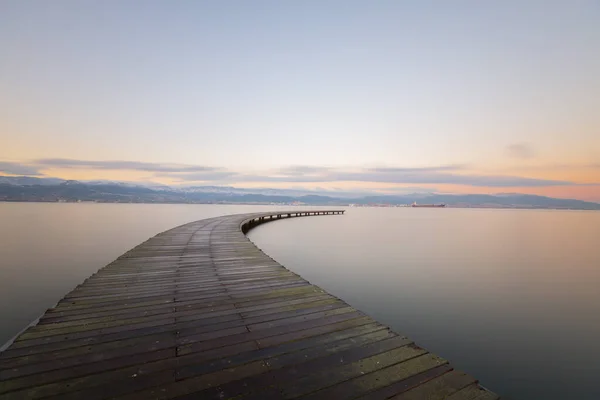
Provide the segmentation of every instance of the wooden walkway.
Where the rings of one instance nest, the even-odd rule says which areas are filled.
[[[159,234],[131,250],[95,274],[68,294],[33,326],[19,335],[9,348],[0,354],[0,399],[198,399],[404,399],[492,400],[498,397],[480,387],[472,376],[452,369],[445,360],[429,352],[286,269],[257,248],[244,234],[251,227],[273,219],[320,214],[340,214],[344,211],[279,212],[218,217],[190,223]]]

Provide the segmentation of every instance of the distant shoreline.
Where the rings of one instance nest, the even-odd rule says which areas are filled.
[[[333,206],[353,208],[414,208],[409,205],[401,204],[357,205],[353,203],[303,204],[278,203],[266,202],[166,202],[159,202],[139,201],[135,202],[115,201],[103,201],[83,200],[79,201],[71,200],[60,201],[50,200],[12,200],[0,199],[0,203],[41,203],[64,204],[145,204],[168,205],[228,205],[232,206],[241,205],[281,206],[302,208],[303,207],[328,207]],[[600,211],[600,209],[580,208],[532,206],[504,206],[500,205],[496,206],[486,205],[453,205],[449,204],[443,208],[466,209],[505,209],[509,210],[513,209],[522,210],[546,210],[569,211]]]

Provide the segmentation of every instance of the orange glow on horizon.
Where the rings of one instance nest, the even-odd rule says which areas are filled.
[[[169,185],[192,185],[229,186],[250,188],[307,189],[323,189],[328,190],[359,191],[371,191],[390,194],[397,193],[407,193],[425,191],[454,194],[483,194],[516,193],[529,194],[560,198],[569,198],[600,202],[600,173],[600,169],[586,168],[581,167],[558,169],[554,168],[535,170],[536,174],[526,174],[530,177],[545,179],[573,181],[579,183],[574,185],[501,187],[495,186],[477,186],[453,184],[400,184],[373,182],[340,181],[330,182],[275,182],[263,181],[241,182],[189,181],[183,181],[166,176],[157,176],[152,172],[129,170],[109,170],[62,168],[54,168],[42,170],[44,176],[76,180],[110,180],[146,183],[150,182]]]

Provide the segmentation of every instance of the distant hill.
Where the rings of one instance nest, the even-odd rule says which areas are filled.
[[[61,183],[65,181],[64,179],[54,178],[43,178],[23,176],[10,177],[6,176],[0,176],[0,184],[13,185],[53,185]]]
[[[356,200],[356,203],[362,204],[377,203],[404,204],[409,204],[413,202],[417,202],[422,204],[431,203],[437,204],[442,203],[457,207],[461,206],[466,207],[492,207],[505,208],[509,207],[528,208],[561,208],[584,209],[600,209],[600,204],[573,199],[561,199],[535,195],[518,194],[504,195],[494,195],[472,194],[459,195],[443,194],[430,194],[425,196],[419,195],[387,196],[369,196]]]
[[[395,205],[410,204],[416,201],[421,204],[434,203],[444,203],[451,207],[535,208],[581,209],[590,210],[600,210],[600,204],[572,199],[560,199],[534,195],[514,194],[485,195],[479,194],[454,195],[448,194],[420,193],[397,195],[381,195],[347,192],[338,192],[334,194],[324,191],[307,191],[288,189],[254,189],[217,186],[170,187],[165,185],[107,181],[93,181],[87,182],[49,178],[21,177],[8,177],[0,176],[0,201],[84,201],[142,203],[209,203],[260,204],[280,203],[287,204],[298,203],[310,205],[371,205],[382,204]]]

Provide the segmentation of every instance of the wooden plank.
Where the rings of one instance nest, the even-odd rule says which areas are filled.
[[[173,307],[169,307],[170,312],[142,312],[132,313],[117,318],[111,316],[100,318],[89,318],[79,320],[40,325],[29,330],[29,332],[46,332],[47,334],[69,332],[69,333],[130,324],[163,319],[167,316],[169,318],[175,318],[179,321],[198,319],[199,311],[194,309],[184,310],[178,310]],[[221,311],[225,311],[222,315],[233,313],[239,313],[241,310],[232,305],[224,305],[209,308],[201,311],[205,311],[204,316],[211,316]],[[327,304],[330,309],[347,305],[336,299],[328,299],[321,304]],[[308,313],[300,311],[303,307],[297,306],[290,306],[288,310],[293,311],[298,315]],[[266,321],[270,319],[266,317],[261,319]],[[263,316],[271,313],[263,312]],[[258,319],[253,322],[247,321],[250,323],[258,322]],[[333,306],[332,303],[339,303]],[[271,319],[275,319],[276,315]]]
[[[15,342],[8,350],[0,354],[0,359],[5,358],[9,358],[49,351],[56,351],[62,349],[78,347],[125,339],[130,336],[138,337],[176,330],[183,330],[189,328],[195,328],[199,325],[206,325],[205,320],[201,319],[205,314],[203,312],[199,312],[197,320],[186,322],[179,321],[174,325],[161,325],[149,327],[136,328],[135,330],[82,338],[73,338],[61,340],[54,338],[52,342],[49,342],[49,338],[40,339],[36,339],[28,341]],[[249,309],[267,304],[277,304],[270,298],[238,303],[236,304],[244,307],[244,309]],[[282,298],[282,299],[305,300],[314,299],[325,295],[318,293],[310,293],[300,295]],[[232,304],[238,300],[228,299],[227,302]],[[231,318],[222,318],[220,322],[228,321]],[[204,304],[220,304],[220,301],[210,303],[201,303]],[[190,304],[183,301],[181,304]]]
[[[14,398],[29,399],[73,391],[69,379],[80,377],[86,377],[79,380],[88,386],[108,383],[98,377],[101,373],[114,370],[118,368],[131,367],[126,371],[131,372],[130,376],[151,368],[158,360],[175,359],[177,353],[171,349],[161,351],[142,353],[134,356],[130,356],[81,365],[74,367],[45,371],[30,375],[0,381],[0,398],[14,396]],[[54,384],[51,382],[59,382]],[[11,392],[4,395],[1,394]]]
[[[249,332],[245,332],[238,334],[220,336],[218,340],[208,340],[202,334],[184,337],[179,340],[180,345],[178,349],[179,354],[185,354],[217,347],[221,345],[227,345],[252,340],[256,340],[260,347],[265,347],[264,343],[277,344],[290,340],[304,338],[343,329],[348,327],[364,325],[374,321],[367,317],[360,317],[360,313],[346,313],[317,320]]]
[[[382,400],[387,399],[393,396],[407,391],[446,373],[452,370],[452,367],[448,364],[445,364],[429,369],[406,378],[394,377],[387,382],[382,382],[381,387],[377,389],[371,390],[368,393],[356,398],[358,400]],[[325,390],[316,393],[316,398],[323,394],[327,394],[329,392]],[[331,389],[333,390],[337,390],[337,386]]]
[[[180,369],[176,376],[179,379],[186,379],[201,375],[211,374],[224,369],[233,370],[233,368],[226,368],[254,361],[257,358],[264,358],[275,351],[279,353],[284,353],[289,351],[298,350],[297,342],[293,342],[288,345],[281,346],[277,349],[270,348],[263,352],[257,351],[243,354],[239,354],[229,358],[221,358],[215,362],[207,363],[195,363],[186,368]],[[252,387],[258,387],[269,384],[273,382],[271,375],[267,373],[255,375],[251,377]],[[371,334],[373,340],[382,339],[386,336],[376,332],[375,335]],[[322,352],[313,352],[313,357],[322,356]],[[300,354],[300,358],[305,359],[305,352]],[[296,370],[294,365],[287,370]],[[310,344],[310,342],[305,342],[304,345]],[[323,365],[323,362],[319,362],[318,365]],[[338,347],[338,351],[342,349],[342,347]],[[267,365],[271,359],[267,359]],[[332,359],[334,364],[337,361]],[[233,385],[240,385],[239,381],[238,383]],[[361,352],[365,350],[359,349]],[[124,391],[127,389],[121,389]]]
[[[201,308],[201,306],[208,307],[216,306],[226,304],[232,304],[237,303],[241,305],[242,301],[232,299],[227,296],[223,298],[216,297],[207,299],[190,300],[174,302],[174,300],[163,302],[154,303],[128,306],[101,308],[96,308],[90,313],[90,309],[70,311],[55,311],[52,308],[46,315],[47,318],[67,318],[70,320],[77,320],[89,318],[92,316],[113,316],[130,313],[141,313],[158,309],[170,309],[174,307],[182,308],[186,307]],[[306,295],[286,296],[282,296],[276,300],[272,300],[272,298],[262,299],[258,297],[243,303],[268,304],[272,304],[297,298],[307,298],[313,296],[324,296],[333,297],[327,294],[310,292]]]
[[[304,340],[299,347],[298,342],[285,343],[281,345],[263,349],[256,350],[246,354],[239,354],[233,357],[220,359],[217,363],[205,364],[197,363],[184,367],[178,369],[175,374],[178,379],[185,379],[194,376],[203,374],[220,366],[232,366],[258,360],[264,360],[269,369],[273,369],[296,364],[335,353],[339,356],[344,351],[362,344],[376,343],[382,340],[389,338],[389,332],[380,330],[362,335],[346,338],[335,335],[331,335],[320,340]],[[324,342],[327,344],[317,345]]]
[[[0,356],[0,399],[93,399],[122,398],[126,399],[215,398],[275,399],[305,397],[311,399],[363,398],[372,400],[393,397],[412,399],[449,397],[453,400],[490,400],[498,397],[479,387],[473,378],[455,371],[443,360],[419,347],[283,267],[260,250],[245,237],[245,222],[262,218],[277,220],[287,212],[232,215],[189,223],[157,235],[127,252],[80,284],[42,317],[37,325],[27,329]],[[298,216],[326,214],[317,212],[305,212]]]
[[[198,392],[213,387],[222,385],[226,383],[242,379],[245,377],[260,374],[268,369],[261,360],[234,368],[230,368],[192,378],[161,385],[132,393],[133,389],[128,381],[121,386],[111,386],[108,393],[102,393],[102,396],[96,398],[109,398],[118,396],[119,399],[141,400],[152,399],[158,400],[167,399],[172,399],[181,396]],[[76,399],[82,398],[78,392],[71,398]],[[87,399],[92,399],[95,397],[84,397]],[[89,394],[93,396],[94,391]]]
[[[335,360],[338,363],[326,364],[322,366],[315,363],[312,371],[307,370],[305,365],[300,365],[303,371],[302,375],[298,374],[299,378],[284,387],[283,391],[286,397],[292,398],[318,390],[349,379],[354,378],[409,359],[414,358],[419,360],[423,363],[441,364],[443,361],[435,356],[426,354],[425,350],[410,345],[406,345],[381,353],[376,353],[364,352],[365,347],[359,348],[348,353],[348,355],[357,355]]]
[[[446,400],[495,400],[499,399],[499,396],[493,393],[488,391],[477,384],[473,384],[461,390],[446,398]]]
[[[419,400],[423,399],[434,400],[440,400],[445,399],[451,395],[468,386],[476,383],[476,380],[472,377],[460,371],[453,370],[424,384],[405,392],[392,397],[393,400]]]
[[[361,375],[349,380],[328,388],[314,392],[301,398],[308,400],[320,400],[352,398],[362,394],[385,388],[390,388],[394,389],[392,395],[397,394],[426,382],[439,375],[443,372],[447,372],[450,368],[443,360],[431,355],[424,355],[368,373],[368,371],[361,371]],[[381,395],[383,391],[378,392]],[[400,382],[403,382],[401,387]],[[395,383],[395,386],[390,386]]]
[[[136,377],[166,370],[174,370],[176,367],[218,359],[258,349],[254,342],[247,342],[200,353],[196,353],[185,356],[177,356],[172,352],[164,352],[148,353],[154,356],[141,362],[139,358],[135,363],[131,363],[127,358],[118,363],[113,359],[115,368],[111,369],[99,363],[89,364],[79,368],[74,368],[67,370],[56,370],[37,376],[36,385],[40,385],[30,389],[23,390],[18,394],[30,399],[35,394],[41,397],[74,391],[84,390],[89,387],[91,391],[96,390],[97,387],[121,380],[128,380],[132,377]],[[27,379],[16,379],[5,383],[12,385],[11,389],[27,387]]]

